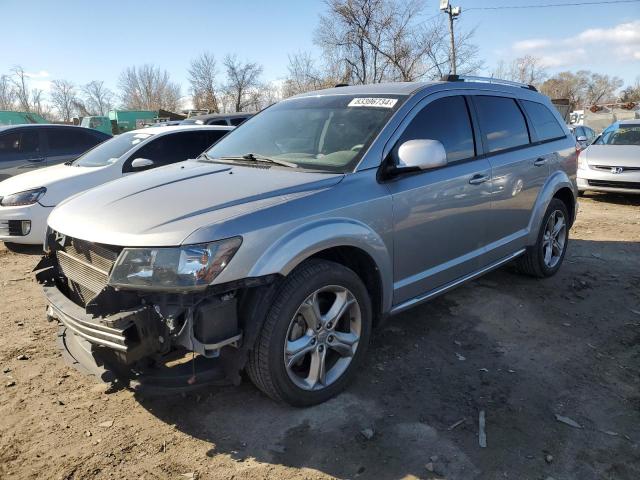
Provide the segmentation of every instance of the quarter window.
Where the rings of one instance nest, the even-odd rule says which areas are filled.
[[[538,140],[543,141],[565,137],[565,133],[553,114],[544,104],[531,101],[522,101],[525,110],[529,117],[538,136]],[[579,132],[578,136],[587,136],[584,132]]]
[[[422,139],[437,140],[442,143],[447,154],[447,159],[449,163],[461,161],[475,156],[475,145],[472,127],[465,99],[461,96],[451,96],[438,99],[430,103],[419,112],[404,131],[397,145],[409,140]]]
[[[483,96],[476,96],[474,99],[485,146],[489,153],[493,153],[508,149],[525,145],[529,143],[530,139],[525,119],[514,99],[505,97]]]

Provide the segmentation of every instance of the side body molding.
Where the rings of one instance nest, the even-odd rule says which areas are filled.
[[[575,184],[564,170],[555,170],[549,177],[539,193],[536,203],[533,208],[528,228],[528,233],[527,245],[533,245],[537,241],[537,237],[544,215],[549,204],[554,196],[561,188],[569,188],[573,194],[574,203],[576,202],[577,196]],[[575,209],[577,212],[577,205]]]
[[[316,221],[302,225],[289,232],[271,245],[261,256],[250,271],[249,276],[254,277],[276,273],[287,275],[300,263],[320,251],[335,247],[355,247],[367,253],[373,260],[377,267],[382,285],[383,299],[382,303],[383,313],[389,312],[391,308],[393,289],[393,274],[391,261],[392,253],[378,233],[365,224],[348,218],[331,218]]]

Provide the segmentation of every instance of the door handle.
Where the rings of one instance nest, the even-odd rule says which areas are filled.
[[[28,162],[33,163],[39,163],[45,161],[45,159],[44,157],[40,157],[38,158],[32,158],[27,160]]]
[[[533,162],[534,166],[544,166],[547,162],[548,161],[547,158],[541,157],[537,159]]]
[[[476,174],[469,180],[469,184],[474,185],[478,185],[488,181],[490,178],[488,175]]]

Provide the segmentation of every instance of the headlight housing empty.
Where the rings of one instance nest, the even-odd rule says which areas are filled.
[[[242,243],[242,237],[231,238],[206,244],[190,245],[178,247],[144,248],[125,248],[119,256],[109,278],[109,284],[117,288],[143,290],[166,291],[173,291],[180,292],[205,289],[224,269]]]
[[[0,201],[0,205],[5,207],[14,206],[23,206],[35,204],[47,191],[45,187],[41,187],[39,188],[33,189],[9,195],[2,197],[2,200]]]

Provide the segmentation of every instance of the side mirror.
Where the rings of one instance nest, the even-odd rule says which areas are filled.
[[[137,158],[132,161],[131,165],[131,169],[135,171],[140,171],[152,168],[155,166],[155,162],[152,160],[144,158]]]
[[[587,142],[588,140],[586,136],[578,136],[576,140],[579,142]]]
[[[400,145],[397,152],[397,163],[396,168],[399,170],[427,170],[442,167],[447,165],[447,157],[445,149],[443,145],[440,141],[427,139],[417,139],[415,140],[409,140]]]

